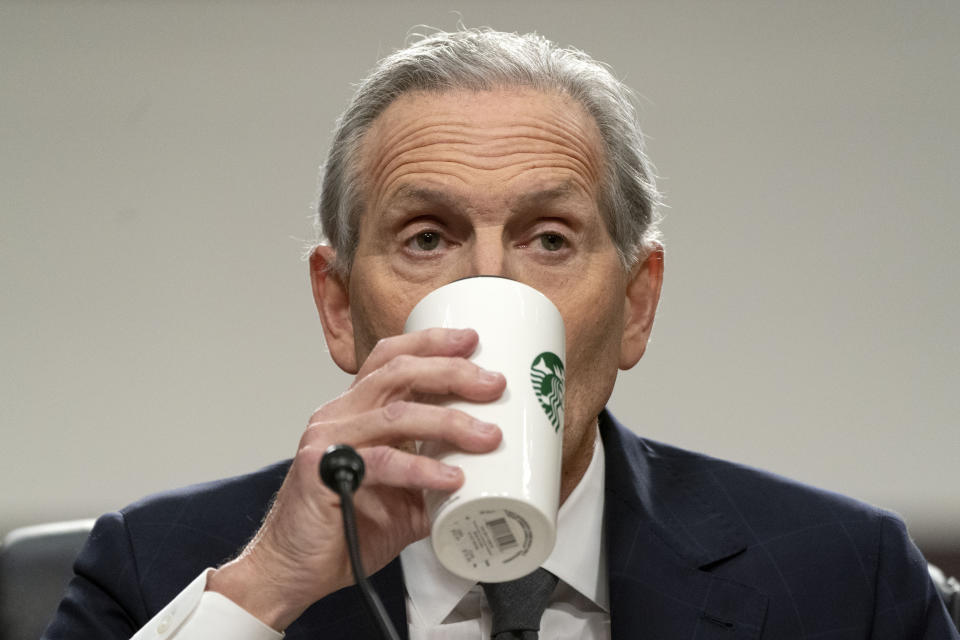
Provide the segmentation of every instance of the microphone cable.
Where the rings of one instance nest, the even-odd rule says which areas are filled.
[[[377,623],[382,637],[388,640],[399,640],[399,636],[380,599],[365,575],[362,565],[356,528],[356,521],[353,500],[353,494],[361,484],[365,469],[362,457],[349,445],[339,444],[328,447],[321,459],[319,467],[319,474],[324,484],[338,494],[340,498],[345,537],[355,581],[362,594],[369,613]]]

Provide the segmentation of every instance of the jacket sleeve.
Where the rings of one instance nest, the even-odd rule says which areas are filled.
[[[871,640],[960,640],[960,635],[949,616],[944,605],[929,575],[927,563],[908,535],[904,523],[896,517],[885,515],[881,521],[874,603],[874,611]]]
[[[53,620],[40,640],[86,640],[96,638],[106,640],[125,640],[130,638],[148,618],[139,583],[138,571],[122,514],[110,513],[99,518],[74,565],[74,577],[70,582]]]
[[[74,566],[75,575],[43,640],[120,639],[183,640],[225,638],[232,640],[275,640],[284,636],[271,629],[225,597],[204,592],[208,572],[204,571],[151,618],[140,588],[140,579],[122,513],[112,513],[99,519]]]

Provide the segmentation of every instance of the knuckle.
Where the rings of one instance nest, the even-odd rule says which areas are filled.
[[[398,479],[403,485],[414,486],[421,484],[425,474],[422,465],[423,459],[417,456],[409,455],[404,455],[398,451],[394,451],[393,458],[393,462],[396,466],[396,471]]]
[[[377,340],[372,350],[371,349],[371,354],[378,354],[378,355],[389,347],[390,337],[385,337]]]
[[[418,486],[422,483],[426,473],[422,465],[425,461],[418,456],[410,455],[389,446],[377,446],[365,451],[364,456],[367,467],[380,471],[380,477],[388,479],[386,483],[403,486]]]
[[[322,423],[316,422],[311,422],[301,435],[298,445],[298,451],[300,451],[314,443],[317,438],[317,434],[320,429]]]
[[[322,405],[316,408],[308,420],[308,427],[318,423],[325,423],[337,420],[342,413],[345,400],[350,396],[348,391],[326,402]]]
[[[450,384],[460,386],[471,385],[477,382],[482,368],[470,361],[466,360],[451,362],[449,380]]]
[[[417,359],[416,357],[410,354],[403,353],[405,354],[400,354],[393,358],[393,362],[395,366],[401,368],[405,368],[411,366]]]
[[[319,447],[323,449],[337,440],[346,432],[349,425],[349,419],[318,416],[315,413],[301,435],[299,443],[298,450],[308,447]]]
[[[320,447],[325,440],[321,423],[315,423],[308,426],[308,427],[301,436],[298,446],[298,456],[303,451]]]
[[[387,421],[394,421],[400,418],[409,408],[409,403],[401,400],[392,401],[385,405],[382,410],[383,415]]]
[[[463,411],[456,411],[457,414],[452,422],[463,431],[472,431],[476,425],[477,421],[474,417]]]
[[[395,451],[389,447],[383,446],[377,446],[364,450],[363,457],[367,466],[374,469],[389,466],[390,462],[395,456]]]
[[[406,484],[414,486],[419,486],[424,484],[428,475],[421,462],[421,458],[411,456],[406,459],[402,473],[402,476],[405,480]]]
[[[445,379],[449,379],[451,375],[456,375],[461,368],[467,361],[462,358],[439,356],[431,360],[431,371],[434,371]]]
[[[327,405],[323,405],[314,410],[314,411],[311,415],[308,422],[308,426],[312,425],[323,420],[326,414],[327,409]]]
[[[449,330],[438,327],[433,327],[425,330],[425,337],[430,344],[441,344],[446,342]]]
[[[384,366],[384,371],[388,372],[392,374],[397,374],[410,368],[416,359],[414,356],[407,354],[399,354],[388,361]]]
[[[326,451],[326,446],[322,446],[317,443],[311,443],[300,448],[295,457],[293,468],[302,470],[306,469],[311,475],[319,463],[320,459]]]

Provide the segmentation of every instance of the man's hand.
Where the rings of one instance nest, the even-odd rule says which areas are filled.
[[[318,475],[319,460],[329,445],[343,443],[353,446],[365,460],[366,474],[355,500],[364,569],[371,574],[384,566],[407,545],[429,534],[429,524],[422,497],[422,489],[456,490],[463,482],[462,470],[396,447],[414,440],[443,441],[465,451],[480,453],[494,450],[502,438],[498,427],[478,421],[463,412],[417,401],[426,396],[453,396],[476,402],[490,402],[501,396],[506,382],[501,374],[485,371],[466,359],[476,347],[478,338],[473,330],[433,329],[381,339],[365,361],[347,392],[319,408],[311,417],[289,472],[259,532],[237,559],[215,571],[208,580],[208,589],[220,592],[275,629],[283,630],[314,602],[332,592],[353,583],[344,537],[338,496],[323,485]]]

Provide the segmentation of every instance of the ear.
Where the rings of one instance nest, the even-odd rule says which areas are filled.
[[[623,370],[631,369],[644,354],[651,332],[662,285],[664,265],[664,253],[662,245],[657,244],[646,256],[643,260],[634,265],[629,275],[626,289],[625,322],[622,336],[619,367]]]
[[[314,299],[322,325],[326,342],[332,358],[339,367],[349,374],[357,373],[357,366],[354,348],[354,337],[350,307],[348,283],[345,278],[334,269],[335,253],[332,247],[321,245],[312,249],[309,260],[311,281]]]

